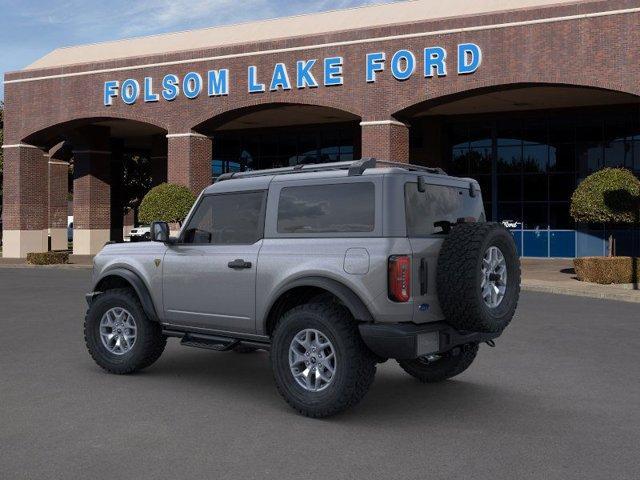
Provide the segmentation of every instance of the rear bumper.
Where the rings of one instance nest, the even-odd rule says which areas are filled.
[[[469,343],[478,343],[492,340],[498,337],[500,333],[461,332],[455,329],[445,322],[435,322],[421,325],[407,323],[385,324],[360,324],[359,327],[361,335],[366,345],[377,355],[383,358],[406,359],[413,359],[425,355],[443,353],[457,346]]]

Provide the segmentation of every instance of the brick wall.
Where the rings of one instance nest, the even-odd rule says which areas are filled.
[[[67,209],[68,175],[69,167],[68,163],[54,160],[50,160],[48,164],[49,174],[49,187],[48,191],[49,197],[49,227],[54,228],[67,228]]]
[[[40,149],[27,147],[4,149],[3,194],[3,230],[42,230],[47,228],[48,218],[47,206],[48,202],[48,159]]]
[[[199,135],[186,134],[181,136],[168,138],[168,150],[167,171],[168,182],[188,186],[195,194],[199,194],[203,189],[211,183],[211,172],[212,142],[209,138]]]
[[[207,120],[235,109],[276,102],[315,104],[337,108],[357,115],[367,121],[388,119],[417,103],[440,99],[474,89],[517,83],[554,83],[605,88],[638,94],[640,67],[632,54],[640,43],[640,13],[631,13],[573,20],[380,41],[295,51],[155,67],[136,70],[68,77],[6,85],[6,142],[13,142],[31,138],[45,139],[55,135],[55,125],[77,119],[105,116],[143,121],[162,127],[170,133],[188,132]],[[354,40],[531,20],[536,18],[572,15],[637,6],[637,2],[620,1],[588,2],[547,8],[425,22],[222,48],[177,53],[159,57],[124,59],[106,63],[27,71],[6,74],[7,80],[88,70],[191,59],[313,44]],[[110,108],[103,105],[102,89],[105,80],[135,78],[142,84],[143,76],[152,76],[157,86],[165,74],[174,73],[181,77],[191,70],[204,74],[208,69],[229,68],[231,92],[228,96],[211,98],[204,94],[192,101],[182,96],[171,102],[143,103],[127,106],[118,98]],[[339,55],[344,57],[344,86],[297,89],[257,94],[247,94],[247,66],[256,65],[267,84],[275,62],[284,62],[292,75],[296,60]],[[451,61],[455,60],[457,43],[475,41],[483,50],[483,63],[479,70],[472,75],[457,75],[454,63],[450,63],[447,77],[425,79],[419,70],[422,48],[437,45],[446,47]],[[375,51],[386,51],[388,60],[397,49],[411,49],[419,60],[418,71],[408,80],[401,82],[391,76],[388,68],[379,74],[376,83],[365,82],[365,53]]]

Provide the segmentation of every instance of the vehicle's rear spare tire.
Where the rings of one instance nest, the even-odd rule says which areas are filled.
[[[441,308],[449,324],[460,330],[493,333],[500,333],[506,328],[515,313],[520,291],[520,265],[518,253],[511,233],[501,225],[496,223],[467,223],[454,226],[444,242],[438,258],[437,273],[438,296]]]

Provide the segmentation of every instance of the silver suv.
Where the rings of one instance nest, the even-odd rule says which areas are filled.
[[[239,353],[268,349],[275,382],[283,398],[297,411],[312,418],[333,415],[360,402],[373,381],[377,363],[395,358],[406,372],[423,382],[438,382],[458,375],[472,364],[480,343],[493,344],[514,315],[520,288],[520,264],[512,236],[502,225],[486,222],[479,185],[475,180],[454,178],[437,169],[365,159],[357,161],[228,174],[202,192],[185,221],[177,237],[170,237],[167,223],[155,222],[151,228],[151,243],[107,244],[94,260],[93,291],[88,294],[84,333],[88,350],[97,364],[111,373],[126,374],[148,367],[162,355],[168,337],[178,337],[183,345]]]

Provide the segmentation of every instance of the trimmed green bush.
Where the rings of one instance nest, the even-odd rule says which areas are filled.
[[[599,284],[609,284],[632,283],[640,278],[640,259],[629,257],[582,257],[574,259],[574,266],[577,278],[582,281],[598,283]]]
[[[69,259],[69,253],[60,251],[48,251],[50,252],[34,253],[27,253],[27,263],[34,265],[46,265],[63,264],[67,264]]]
[[[575,221],[589,223],[633,223],[637,221],[638,207],[640,196],[640,182],[631,171],[621,168],[605,168],[590,175],[581,183],[574,192],[571,199],[571,215]]]
[[[154,221],[164,221],[168,223],[180,223],[184,220],[196,199],[196,196],[186,187],[179,185],[163,183],[155,187],[148,192],[143,199],[140,205],[138,218],[141,223],[149,224]]]

